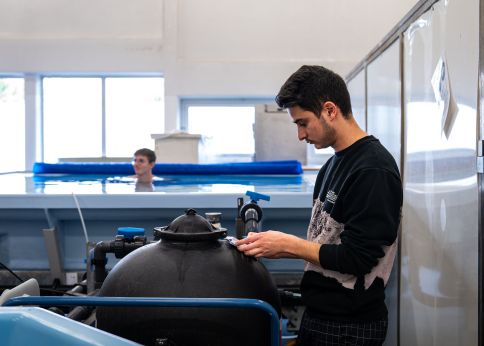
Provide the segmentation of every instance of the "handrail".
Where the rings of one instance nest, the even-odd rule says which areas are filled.
[[[270,315],[270,325],[271,345],[276,346],[280,346],[279,331],[279,318],[275,309],[269,304],[261,300],[242,298],[169,298],[147,297],[48,297],[25,296],[12,298],[6,301],[3,306],[33,305],[42,306],[52,305],[63,306],[133,306],[156,307],[206,307],[229,308],[250,308],[262,310]]]

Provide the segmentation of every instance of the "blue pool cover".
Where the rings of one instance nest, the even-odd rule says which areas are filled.
[[[153,170],[153,174],[158,175],[214,175],[243,174],[250,174],[254,175],[267,174],[273,175],[278,174],[292,175],[297,174],[302,174],[303,170],[300,162],[295,160],[287,160],[285,161],[270,161],[231,163],[205,164],[157,163]],[[103,162],[101,163],[80,163],[76,162],[52,163],[36,162],[33,167],[33,174],[102,174],[129,175],[134,174],[132,163]]]

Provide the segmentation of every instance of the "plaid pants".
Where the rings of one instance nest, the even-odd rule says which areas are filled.
[[[352,345],[365,346],[381,346],[385,339],[388,325],[388,320],[383,320],[364,322],[355,322],[333,321],[323,320],[310,315],[310,313],[305,312],[302,319],[297,341],[298,346]]]

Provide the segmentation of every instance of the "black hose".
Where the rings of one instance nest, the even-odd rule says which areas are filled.
[[[68,318],[77,321],[82,321],[86,319],[91,313],[93,311],[94,307],[90,306],[77,306],[71,310],[66,316]]]
[[[66,316],[66,317],[76,321],[83,321],[87,319],[91,314],[95,308],[95,306],[77,306],[71,310]],[[94,291],[88,294],[88,296],[93,296],[97,295],[98,291],[99,290],[94,290]]]

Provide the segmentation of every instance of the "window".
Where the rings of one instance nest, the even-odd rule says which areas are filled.
[[[134,151],[142,147],[154,148],[154,143],[150,134],[164,132],[164,79],[159,77],[44,77],[42,81],[43,95],[43,140],[44,162],[54,162],[62,158],[101,157],[131,157]]]
[[[102,82],[100,78],[43,78],[43,124],[44,162],[54,162],[63,157],[102,157]]]
[[[106,156],[111,157],[130,156],[138,149],[144,147],[154,149],[154,141],[151,137],[151,133],[164,133],[164,123],[163,80],[160,78],[106,78]]]
[[[25,162],[25,109],[24,86],[24,78],[0,78],[0,151],[2,159],[0,162],[0,172],[19,171],[24,170]]]
[[[255,105],[260,104],[273,102],[272,100],[260,99],[254,100],[183,100],[181,104],[181,129],[190,133],[202,135],[202,143],[200,157],[200,162],[233,162],[252,161],[254,157],[255,147],[254,137]]]

